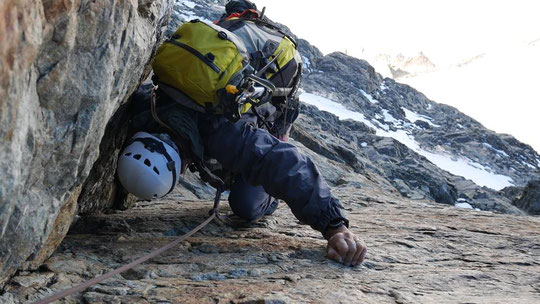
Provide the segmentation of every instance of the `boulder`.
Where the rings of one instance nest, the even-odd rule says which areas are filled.
[[[36,268],[52,253],[65,235],[77,211],[83,185],[99,155],[110,154],[111,150],[102,151],[100,145],[104,140],[105,127],[117,110],[149,73],[149,63],[162,36],[162,32],[172,9],[172,0],[107,1],[49,0],[3,0],[0,4],[0,100],[0,173],[2,177],[0,184],[0,287],[16,268],[28,269]]]
[[[436,202],[444,204],[453,205],[454,205],[457,199],[457,192],[454,186],[449,184],[443,183],[444,184],[437,185],[429,188],[431,194]]]
[[[535,180],[529,182],[523,190],[522,196],[516,201],[515,200],[515,205],[521,209],[532,215],[540,215],[540,180]]]

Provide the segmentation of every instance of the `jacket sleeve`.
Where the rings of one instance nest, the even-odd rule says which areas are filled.
[[[200,128],[205,143],[206,153],[211,157],[219,161],[224,168],[243,175],[248,182],[254,185],[261,185],[269,195],[284,200],[298,219],[302,222],[308,224],[314,229],[324,233],[328,224],[332,221],[341,219],[348,225],[341,203],[332,195],[329,187],[324,180],[313,162],[307,157],[300,153],[293,145],[280,141],[266,131],[255,127],[255,122],[244,118],[233,124],[222,117],[215,116],[210,119],[201,121]]]

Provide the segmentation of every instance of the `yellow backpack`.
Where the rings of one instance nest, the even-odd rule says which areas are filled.
[[[175,100],[195,110],[223,114],[232,111],[238,111],[234,107],[234,95],[246,77],[253,73],[253,69],[249,63],[249,55],[243,42],[233,33],[216,25],[197,20],[193,20],[180,26],[170,39],[166,40],[159,48],[152,66],[155,75],[161,88]]]
[[[260,16],[258,12],[253,10],[246,10],[245,12],[233,14],[218,21],[218,25],[236,34],[244,43],[250,58],[250,62],[254,69],[258,72],[265,67],[265,72],[260,76],[268,80],[274,84],[276,88],[273,93],[273,97],[291,97],[296,95],[301,75],[302,61],[296,41],[279,27],[270,21]]]

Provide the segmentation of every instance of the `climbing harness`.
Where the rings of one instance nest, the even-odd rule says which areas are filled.
[[[35,302],[32,304],[47,304],[84,290],[91,286],[101,282],[115,275],[119,274],[128,270],[174,247],[203,228],[216,218],[220,218],[218,213],[219,209],[219,204],[222,192],[222,189],[218,189],[214,201],[214,207],[210,212],[210,216],[202,223],[186,234],[179,237],[175,240],[164,246],[130,263],[105,274],[80,284],[69,289],[67,289]]]

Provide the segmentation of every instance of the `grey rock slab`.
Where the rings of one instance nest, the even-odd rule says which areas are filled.
[[[312,302],[374,303],[461,302],[513,302],[533,303],[539,301],[538,280],[540,251],[538,231],[540,224],[539,218],[458,209],[430,202],[404,199],[397,193],[385,193],[372,181],[362,180],[366,186],[360,194],[353,188],[335,188],[346,209],[350,210],[351,230],[363,237],[369,248],[365,263],[359,267],[347,267],[326,259],[324,253],[326,243],[318,233],[303,225],[297,225],[294,216],[285,208],[281,208],[269,218],[275,219],[272,227],[256,226],[238,227],[236,222],[227,220],[223,226],[213,223],[189,240],[190,247],[198,250],[180,251],[172,249],[161,256],[139,266],[133,271],[100,284],[76,296],[95,301],[147,302],[152,303],[161,301],[195,303],[228,302],[241,303],[249,301],[283,300],[289,303]],[[87,259],[87,263],[101,260],[103,272],[118,267],[116,252],[121,251],[132,260],[174,239],[174,237],[147,237],[145,231],[166,231],[175,226],[175,222],[166,222],[156,226],[153,217],[167,210],[168,215],[185,222],[188,227],[193,227],[205,218],[212,202],[200,201],[178,203],[164,200],[152,205],[146,205],[113,214],[103,214],[84,219],[80,223],[99,220],[103,230],[115,236],[114,225],[120,219],[130,221],[147,217],[149,221],[139,221],[138,227],[126,241],[107,243],[111,250],[95,250],[105,241],[100,234],[69,234],[51,259],[71,261],[75,257],[62,251],[77,248],[77,259]],[[72,281],[81,281],[87,278],[76,264],[65,263],[60,272],[43,272],[54,279],[67,272],[71,276],[85,276]],[[16,298],[23,295],[28,288],[15,284],[16,276],[10,285],[9,293]],[[36,287],[35,292],[41,294],[50,287]],[[356,203],[361,197],[369,198],[364,205]]]

